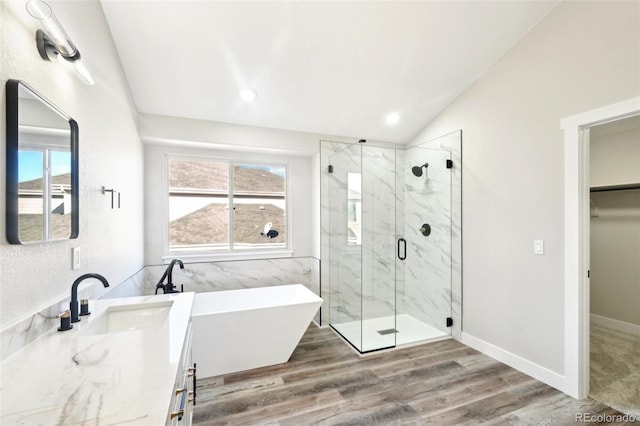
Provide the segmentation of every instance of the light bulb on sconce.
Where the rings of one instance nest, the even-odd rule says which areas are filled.
[[[74,70],[83,83],[90,85],[95,84],[95,81],[81,58],[80,52],[70,38],[55,16],[50,6],[42,0],[29,0],[26,5],[27,12],[40,23],[42,29],[38,29],[36,33],[36,43],[39,54],[43,60],[52,61],[57,61],[60,57],[73,64]]]

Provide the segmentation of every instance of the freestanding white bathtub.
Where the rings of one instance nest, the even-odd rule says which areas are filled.
[[[203,293],[196,293],[192,311],[193,338],[192,345],[192,357],[197,366],[199,378],[216,376],[255,368],[287,362],[323,301],[323,300],[301,284],[287,285]]]

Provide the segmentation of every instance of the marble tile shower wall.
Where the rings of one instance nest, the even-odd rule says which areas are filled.
[[[404,262],[406,273],[406,308],[404,312],[447,333],[446,320],[451,314],[451,237],[450,233],[451,213],[450,190],[451,170],[446,168],[446,161],[451,156],[448,151],[418,147],[407,149],[407,163],[400,167],[406,175],[404,190],[406,197],[404,208],[404,238],[408,241],[407,257]],[[425,164],[430,164],[419,178],[414,176],[410,168]],[[428,224],[431,228],[431,234],[425,237],[420,230],[423,224]]]
[[[0,360],[4,360],[9,356],[59,325],[58,315],[65,310],[69,309],[70,296],[39,310],[33,314],[8,326],[0,332]],[[111,285],[112,289],[99,298],[112,298],[144,295],[145,287],[145,272],[144,268],[117,286]],[[78,289],[78,298],[96,299],[95,290],[99,291],[102,287],[84,286]],[[72,283],[68,283],[70,288]]]
[[[355,303],[362,306],[362,319],[367,319],[394,316],[396,312],[396,221],[395,196],[396,192],[395,149],[370,146],[364,146],[362,152],[362,275],[363,285],[362,289],[363,297],[361,302],[356,299]]]
[[[424,143],[418,146],[436,149],[448,152],[452,161],[450,193],[450,260],[451,316],[453,320],[452,335],[460,340],[462,329],[462,192],[462,131],[458,130],[442,137]]]

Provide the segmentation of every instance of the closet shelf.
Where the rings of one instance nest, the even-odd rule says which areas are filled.
[[[590,192],[599,192],[612,191],[625,190],[640,189],[640,183],[634,183],[632,184],[611,185],[605,186],[596,186],[590,187]]]

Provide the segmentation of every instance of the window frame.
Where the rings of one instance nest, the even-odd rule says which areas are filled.
[[[227,157],[221,156],[196,155],[173,153],[164,153],[164,191],[165,203],[164,238],[164,262],[168,261],[173,258],[178,257],[184,260],[197,261],[247,260],[256,259],[265,259],[294,256],[291,246],[292,237],[291,232],[291,219],[290,215],[291,199],[290,165],[288,161],[258,161],[252,157],[244,158],[240,155]],[[169,166],[171,160],[187,161],[220,162],[226,163],[228,180],[227,196],[229,201],[229,206],[233,206],[234,180],[233,166],[243,165],[279,167],[285,167],[285,225],[286,229],[284,245],[279,245],[248,248],[234,248],[234,209],[229,208],[229,228],[228,232],[229,242],[226,248],[214,249],[209,248],[200,250],[196,249],[186,251],[178,250],[171,250],[170,243],[170,199]]]

